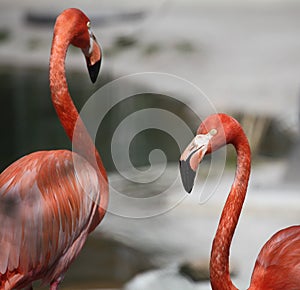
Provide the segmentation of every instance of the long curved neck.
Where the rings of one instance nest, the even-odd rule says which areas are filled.
[[[60,121],[66,133],[72,142],[74,136],[78,141],[75,148],[77,153],[84,157],[97,171],[100,183],[101,196],[100,203],[100,208],[98,214],[94,219],[92,229],[98,224],[103,217],[107,208],[108,198],[108,188],[107,175],[100,156],[88,132],[81,119],[69,93],[65,73],[65,61],[67,50],[72,38],[71,32],[59,31],[56,27],[54,34],[51,51],[50,60],[50,86],[52,101]],[[74,131],[76,125],[76,136],[74,135]],[[78,140],[78,136],[80,136],[80,140]]]
[[[229,262],[230,246],[239,218],[246,194],[251,166],[251,155],[249,143],[242,129],[232,143],[237,151],[237,167],[234,181],[224,207],[213,243],[212,247],[210,267],[210,276],[212,289],[225,290],[237,289],[232,283],[229,272]]]

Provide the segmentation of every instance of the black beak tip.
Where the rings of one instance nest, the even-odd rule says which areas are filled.
[[[196,177],[196,172],[190,167],[189,162],[181,160],[179,162],[181,177],[184,188],[186,191],[186,192],[190,193],[192,190],[194,185],[195,175]]]
[[[101,64],[101,60],[97,61],[94,65],[88,65],[88,69],[91,81],[93,82],[91,83],[95,83],[97,79],[100,69]]]

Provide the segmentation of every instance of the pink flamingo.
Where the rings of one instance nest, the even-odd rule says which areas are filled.
[[[64,65],[67,49],[70,44],[81,48],[86,59],[91,81],[95,82],[100,68],[101,50],[90,28],[90,20],[79,9],[67,9],[58,16],[55,26],[50,59],[50,86],[53,103],[61,123],[71,141],[75,124],[81,139],[77,153],[66,150],[44,151],[37,152],[27,155],[16,161],[2,172],[0,176],[0,289],[32,289],[32,284],[34,280],[42,279],[44,284],[50,284],[50,290],[56,290],[67,269],[83,247],[88,235],[101,221],[106,211],[108,200],[108,189],[107,176],[99,154],[94,144],[81,120],[68,92]],[[74,164],[76,158],[76,171]]]
[[[232,283],[229,272],[229,255],[232,238],[239,218],[246,194],[250,172],[251,162],[251,156],[250,147],[246,135],[238,122],[233,118],[224,114],[216,114],[208,117],[199,127],[196,136],[183,153],[180,159],[180,168],[183,184],[187,192],[191,192],[193,186],[197,168],[205,154],[209,154],[227,144],[231,144],[235,147],[237,154],[237,166],[235,178],[223,210],[213,243],[212,247],[210,265],[210,278],[212,289],[219,290],[228,290],[237,289]],[[273,235],[262,248],[256,261],[249,290],[259,289],[268,290],[292,290],[300,289],[300,225],[285,228]]]

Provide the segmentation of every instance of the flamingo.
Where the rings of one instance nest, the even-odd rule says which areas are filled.
[[[197,130],[197,134],[193,140],[183,152],[180,158],[180,170],[183,184],[186,191],[191,192],[193,186],[197,168],[205,154],[209,154],[223,146],[231,144],[235,147],[237,154],[237,167],[234,181],[222,212],[212,246],[210,264],[210,281],[213,290],[229,290],[237,289],[234,285],[230,277],[229,270],[229,258],[230,246],[245,198],[250,174],[251,160],[251,156],[250,147],[246,136],[240,124],[233,118],[225,114],[215,114],[206,118]],[[300,226],[296,225],[281,230],[272,236],[263,247],[258,255],[252,275],[249,289],[252,290],[293,290],[300,289]]]
[[[0,176],[0,288],[5,290],[12,289],[32,289],[32,282],[36,280],[42,280],[43,284],[50,284],[50,290],[57,289],[71,263],[79,253],[83,246],[89,233],[97,226],[104,216],[108,202],[108,187],[107,176],[99,154],[81,119],[72,101],[68,90],[65,73],[65,58],[69,44],[80,48],[85,56],[90,77],[92,82],[96,81],[100,67],[101,55],[101,50],[91,29],[90,19],[78,9],[72,8],[64,11],[57,17],[54,30],[50,60],[50,86],[52,101],[62,125],[68,137],[72,140],[75,123],[80,137],[77,153],[66,150],[40,151],[25,156],[16,161],[3,171]],[[76,168],[74,163],[76,159]]]

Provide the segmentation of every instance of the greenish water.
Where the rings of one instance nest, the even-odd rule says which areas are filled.
[[[0,129],[1,135],[0,158],[1,162],[0,167],[1,171],[18,158],[31,152],[40,150],[63,149],[71,149],[71,143],[68,139],[58,119],[51,102],[48,75],[48,69],[3,67],[0,70],[0,86],[1,90],[0,107]],[[172,113],[184,121],[194,133],[201,120],[191,109],[181,102],[171,97],[155,94],[132,95],[111,108],[104,118],[98,129],[96,145],[102,157],[105,166],[108,171],[115,171],[115,166],[111,154],[111,143],[113,135],[120,123],[129,115],[146,108],[158,108]],[[154,149],[159,148],[165,153],[168,161],[177,162],[180,155],[180,151],[176,142],[168,133],[154,128],[150,128],[139,133],[131,140],[129,154],[133,166],[149,166],[149,153]],[[70,71],[67,75],[70,92],[76,106],[79,110],[96,90],[106,83],[112,80],[111,76],[101,73],[96,85],[91,84],[87,73]],[[289,149],[291,142],[287,137],[283,138],[278,131],[275,122],[270,120],[269,125],[260,141],[260,146],[256,153],[273,157],[280,156]],[[110,103],[109,95],[103,102]],[[237,115],[238,119],[242,116]]]
[[[68,139],[58,119],[51,102],[47,69],[8,68],[4,67],[0,69],[0,85],[1,89],[0,108],[0,129],[2,137],[0,156],[0,170],[4,169],[13,161],[33,151],[57,149],[71,149],[71,143]],[[111,157],[111,139],[117,127],[125,117],[137,111],[146,108],[160,108],[173,113],[185,121],[195,132],[200,119],[189,109],[191,114],[186,114],[187,108],[183,103],[166,96],[150,94],[130,96],[130,97],[114,106],[107,114],[100,125],[98,130],[104,138],[97,137],[96,144],[107,170],[114,171],[115,167]],[[156,148],[163,149],[169,161],[177,162],[180,152],[177,144],[169,135],[155,128],[149,128],[136,136],[132,141],[129,154],[132,162],[135,166],[144,166],[149,164],[148,156],[150,151]],[[79,110],[93,93],[100,87],[111,80],[109,76],[101,74],[96,86],[92,85],[86,73],[69,72],[67,76],[70,92],[76,106]],[[109,97],[102,102],[109,102]]]
[[[61,125],[58,120],[50,99],[50,94],[48,76],[48,69],[5,68],[5,67],[0,69],[0,85],[1,89],[0,108],[1,112],[0,117],[0,128],[2,136],[1,149],[0,155],[1,161],[0,166],[2,170],[15,160],[22,156],[34,151],[42,150],[71,148],[70,143]],[[68,78],[73,79],[70,89],[77,106],[81,106],[85,100],[81,96],[87,95],[92,92],[91,87],[87,85],[89,80],[78,73],[72,72]]]

